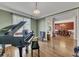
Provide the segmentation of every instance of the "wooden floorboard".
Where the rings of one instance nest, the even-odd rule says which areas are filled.
[[[39,41],[40,49],[40,57],[73,57],[74,53],[73,48],[74,50],[75,44],[75,40],[71,38],[73,37],[68,37],[58,36],[57,37],[53,37],[50,41],[46,41],[46,42]],[[4,50],[6,51],[4,55],[4,57],[16,57],[14,56],[20,54],[18,53],[18,49],[15,47],[9,46],[11,47],[8,47]],[[32,50],[29,50],[29,52],[30,53],[26,54],[27,53],[23,54],[23,57],[31,57],[31,52],[30,51]],[[34,57],[38,57],[38,52],[36,49],[33,54],[34,54]],[[24,51],[24,50],[23,49],[23,51]]]

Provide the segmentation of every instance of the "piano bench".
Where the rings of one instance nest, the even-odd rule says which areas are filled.
[[[38,57],[40,57],[40,51],[38,41],[32,41],[31,50],[31,55],[33,58],[33,50],[38,50]]]

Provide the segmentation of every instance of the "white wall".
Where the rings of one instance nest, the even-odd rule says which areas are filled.
[[[68,18],[71,18],[76,17],[77,13],[76,10],[72,10],[72,11],[65,12],[60,14],[58,14],[52,17],[56,18],[55,19],[55,21],[68,20],[70,19]]]

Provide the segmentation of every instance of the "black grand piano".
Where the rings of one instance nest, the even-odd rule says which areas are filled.
[[[26,22],[22,21],[20,23],[13,25],[11,25],[1,29],[0,32],[0,44],[1,44],[3,49],[1,54],[2,56],[5,52],[5,45],[7,44],[11,44],[13,46],[18,47],[19,51],[19,54],[21,58],[22,56],[22,48],[29,45],[32,40],[33,36],[33,32],[30,32],[22,37],[15,37],[14,34],[17,30],[21,28]]]

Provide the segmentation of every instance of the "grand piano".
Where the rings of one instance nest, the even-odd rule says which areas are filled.
[[[20,23],[13,25],[11,25],[1,29],[0,32],[0,44],[1,44],[3,49],[1,54],[2,56],[5,52],[5,45],[7,44],[11,44],[13,46],[17,47],[19,50],[19,56],[22,57],[22,48],[29,45],[31,42],[33,38],[33,32],[30,32],[22,37],[16,37],[15,38],[14,33],[22,27],[26,22],[22,21]]]

